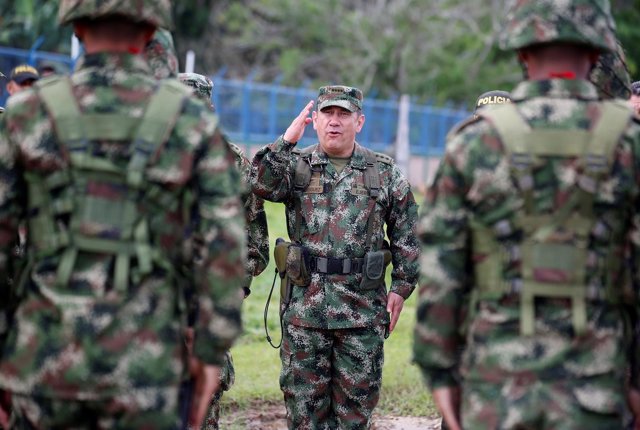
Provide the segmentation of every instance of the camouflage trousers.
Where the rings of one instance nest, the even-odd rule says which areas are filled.
[[[26,396],[13,394],[12,401],[14,428],[21,430],[77,430],[98,430],[103,429],[126,430],[130,429],[171,430],[177,429],[179,424],[178,407],[178,387],[173,387],[130,391],[114,398],[97,401],[85,401]]]
[[[623,419],[626,407],[624,395],[624,381],[618,377],[610,376],[599,376],[574,380],[560,379],[549,381],[536,380],[532,377],[524,378],[511,378],[499,384],[488,383],[483,381],[463,382],[462,409],[462,425],[465,430],[492,430],[496,429],[541,430],[611,430],[624,428]]]
[[[227,352],[225,356],[225,362],[221,370],[221,380],[220,389],[215,393],[210,402],[206,416],[202,426],[202,430],[219,430],[220,408],[221,399],[224,391],[228,391],[235,382],[235,371],[232,357],[230,352]]]
[[[286,324],[281,352],[282,368],[280,378],[280,385],[284,395],[289,429],[304,430],[353,430],[368,429],[372,413],[379,399],[384,356],[383,347],[385,330],[384,326],[334,330],[315,329]]]

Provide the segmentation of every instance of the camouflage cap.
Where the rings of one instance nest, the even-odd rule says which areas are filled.
[[[640,81],[636,81],[631,84],[631,91],[632,95],[636,96],[640,96]]]
[[[488,106],[502,104],[511,102],[511,98],[509,93],[505,91],[497,90],[493,90],[481,94],[478,98],[474,109],[474,113],[479,111]]]
[[[326,86],[320,88],[317,100],[317,109],[318,111],[330,106],[338,106],[353,112],[362,110],[363,95],[361,90],[354,87],[350,87],[338,85]]]
[[[597,87],[599,95],[602,99],[620,98],[627,100],[631,94],[631,79],[627,67],[625,54],[621,44],[617,41],[617,48],[615,52],[607,52],[600,56],[596,65],[592,71],[589,78],[592,83]]]
[[[211,104],[211,100],[213,87],[213,83],[210,78],[200,74],[192,73],[181,73],[177,76],[181,82],[190,87],[194,89],[194,94],[199,98],[206,102],[206,103]]]
[[[173,28],[172,12],[170,0],[61,0],[58,11],[58,19],[61,25],[67,24],[79,19],[94,19],[107,16],[116,15],[121,15],[135,22],[146,23],[150,24],[156,27]]]
[[[178,75],[178,61],[177,54],[171,32],[162,28],[158,28],[155,33],[153,38],[146,46],[143,54],[153,72],[156,79],[176,78]]]
[[[587,45],[602,51],[616,51],[615,25],[608,0],[519,0],[514,2],[507,15],[506,25],[499,37],[500,47],[505,50],[520,49],[532,45],[563,42]]]

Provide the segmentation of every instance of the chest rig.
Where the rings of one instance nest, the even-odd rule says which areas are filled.
[[[60,151],[69,157],[66,168],[48,173],[27,173],[29,221],[28,226],[30,252],[38,259],[60,254],[56,277],[57,286],[68,285],[79,252],[114,255],[114,288],[121,293],[126,291],[131,275],[134,280],[151,272],[154,264],[173,274],[172,261],[175,257],[162,250],[151,235],[149,226],[151,215],[184,209],[187,198],[183,191],[173,191],[147,180],[145,170],[150,160],[168,138],[176,122],[185,98],[189,97],[189,89],[178,82],[164,81],[151,97],[142,118],[133,118],[120,113],[81,113],[72,91],[69,78],[53,78],[35,87],[52,120]],[[130,158],[126,165],[118,164],[106,157],[95,155],[91,142],[100,140],[129,142]],[[184,233],[176,231],[168,234],[179,235]],[[183,216],[188,216],[185,209]]]
[[[324,165],[312,165],[311,160],[312,154],[318,145],[314,145],[301,150],[294,149],[294,153],[299,155],[294,176],[295,218],[295,241],[300,244],[302,237],[302,219],[301,200],[304,192],[313,187],[319,194],[327,191],[322,179]],[[364,177],[364,185],[369,198],[367,209],[368,215],[367,220],[366,251],[379,249],[383,243],[373,244],[375,205],[381,190],[381,180],[377,162],[381,161],[390,164],[391,159],[365,148],[361,147],[364,152],[366,166],[363,173]],[[361,272],[362,258],[346,259],[351,260],[348,264],[342,259],[319,257],[317,262],[311,261],[311,265],[323,272],[327,265],[342,265],[342,273]],[[340,273],[341,268],[337,267],[336,272]],[[344,267],[346,263],[350,267]],[[334,262],[331,260],[340,260]]]
[[[600,288],[589,288],[586,284],[588,248],[598,221],[593,211],[595,198],[601,182],[609,177],[615,148],[628,124],[630,117],[628,109],[617,102],[604,102],[601,116],[590,130],[533,129],[522,117],[515,106],[507,104],[480,114],[490,121],[499,135],[509,159],[511,174],[523,199],[523,205],[516,213],[511,226],[500,222],[490,226],[472,220],[471,229],[474,251],[488,255],[483,261],[474,264],[477,299],[497,299],[504,294],[515,293],[520,294],[520,333],[525,336],[534,334],[535,298],[566,298],[571,300],[572,325],[576,334],[583,333],[587,325],[586,301],[599,300],[618,304],[621,300],[621,277],[624,269],[621,257],[625,232],[622,220],[616,220],[607,226],[605,267],[593,268],[604,274],[604,285]],[[534,201],[534,168],[549,162],[550,158],[556,159],[577,160],[579,174],[566,202],[550,212],[537,210]],[[504,279],[502,272],[511,259],[499,240],[516,230],[521,230],[520,254],[522,283],[517,287]]]

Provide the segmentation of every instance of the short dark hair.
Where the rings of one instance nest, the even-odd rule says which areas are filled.
[[[632,94],[635,96],[640,96],[640,81],[635,81],[637,82],[633,82],[631,85]]]

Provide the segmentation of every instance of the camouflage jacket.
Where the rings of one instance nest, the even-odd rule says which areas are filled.
[[[34,261],[0,363],[0,387],[16,392],[58,398],[95,399],[120,393],[179,384],[184,369],[183,328],[182,290],[177,277],[168,277],[167,270],[154,265],[150,274],[137,279],[132,273],[124,292],[114,289],[114,255],[80,251],[75,261],[69,282],[61,287],[54,281],[62,252],[41,258],[33,254],[27,236],[27,256]],[[225,352],[240,333],[241,282],[244,275],[245,232],[241,202],[237,193],[240,181],[231,151],[217,126],[217,120],[205,105],[186,95],[169,135],[143,172],[148,182],[166,189],[192,191],[194,196],[192,207],[163,208],[148,214],[149,236],[162,255],[175,256],[185,236],[187,221],[184,214],[191,211],[197,221],[193,231],[199,244],[191,263],[199,305],[199,315],[195,325],[194,354],[204,362],[222,364]],[[30,197],[25,182],[26,175],[43,176],[66,168],[69,158],[58,142],[52,121],[39,95],[37,86],[12,98],[5,114],[6,130],[0,139],[0,280],[7,279],[8,260],[20,220],[29,220],[25,201]],[[142,118],[148,101],[158,85],[142,57],[123,54],[95,54],[86,56],[71,78],[72,91],[81,113],[112,113]],[[132,155],[130,142],[96,140],[89,142],[91,153],[125,167]],[[118,197],[118,189],[90,189],[86,190],[94,199]],[[109,237],[110,231],[97,233]]]
[[[520,337],[520,299],[517,288],[522,279],[520,254],[522,227],[515,229],[500,242],[501,253],[508,261],[499,268],[504,283],[514,289],[495,299],[483,298],[467,313],[469,298],[478,288],[474,283],[474,266],[488,258],[487,251],[473,247],[470,230],[474,222],[487,222],[495,226],[513,222],[515,212],[524,205],[522,192],[517,189],[501,138],[490,121],[482,118],[468,125],[448,141],[446,151],[427,196],[418,226],[422,247],[420,290],[415,334],[414,357],[432,388],[457,384],[457,372],[466,380],[499,383],[509,376],[552,380],[614,374],[622,378],[628,362],[629,340],[623,315],[632,316],[638,309],[638,302],[629,295],[623,307],[596,300],[587,302],[587,331],[578,337],[573,334],[570,300],[538,297],[535,309],[535,335]],[[640,124],[630,121],[615,149],[610,172],[600,182],[592,205],[596,226],[589,236],[584,283],[593,291],[601,292],[609,270],[608,258],[624,259],[624,255],[614,255],[601,231],[613,221],[622,223],[622,231],[629,231],[627,247],[634,258],[629,263],[636,286],[638,280],[638,258],[640,250],[640,216],[638,212],[640,155]],[[522,83],[512,92],[513,103],[524,120],[534,129],[589,130],[600,119],[603,109],[595,87],[589,82],[577,80],[548,80]],[[533,206],[535,210],[548,213],[562,206],[582,179],[576,158],[545,157],[535,165],[533,176]],[[621,402],[621,393],[605,393],[612,402]],[[620,283],[616,288],[631,287]]]
[[[324,165],[322,179],[325,193],[305,192],[301,199],[302,224],[301,229],[301,242],[312,255],[324,257],[349,258],[363,257],[365,253],[369,198],[364,185],[365,156],[358,144],[347,166],[338,174],[325,153],[317,147],[310,158],[311,165]],[[313,273],[308,287],[294,287],[291,302],[285,315],[286,320],[295,325],[327,329],[362,327],[388,323],[386,292],[382,289],[364,291],[358,290],[362,274],[332,275]],[[381,191],[374,208],[375,212],[373,243],[382,240],[386,223],[393,265],[391,290],[406,299],[412,293],[417,281],[419,248],[415,232],[417,206],[407,180],[394,164],[377,161],[382,183]],[[292,146],[280,140],[258,151],[253,161],[252,184],[253,192],[267,200],[285,203],[289,237],[295,237],[295,198],[293,184],[298,156],[292,153]]]
[[[269,261],[269,241],[267,219],[264,207],[264,200],[251,192],[249,186],[251,170],[251,164],[242,151],[236,144],[230,144],[231,148],[236,158],[236,165],[241,172],[245,188],[245,191],[242,196],[245,209],[245,218],[247,229],[247,245],[248,249],[247,258],[245,287],[249,285],[252,277],[260,275],[268,265]]]

